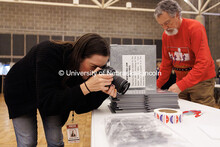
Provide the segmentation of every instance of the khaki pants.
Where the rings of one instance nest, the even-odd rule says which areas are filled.
[[[188,88],[180,93],[179,96],[179,98],[187,100],[198,103],[209,106],[218,108],[215,102],[214,94],[214,90],[215,80],[213,77],[212,79],[206,80],[201,82],[197,84],[192,87]]]

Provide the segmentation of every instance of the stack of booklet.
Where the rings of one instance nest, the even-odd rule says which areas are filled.
[[[145,102],[147,105],[149,109],[153,111],[154,109],[161,108],[172,108],[177,109],[179,108],[178,101],[178,94],[176,93],[171,92],[167,91],[160,90],[156,92],[147,92],[145,96]]]
[[[146,91],[146,93],[144,94],[132,94],[118,95],[117,98],[111,98],[111,102],[109,105],[109,109],[114,113],[123,113],[142,112],[151,112],[155,109],[160,108],[174,108],[178,109],[179,108],[178,101],[178,94],[166,91],[158,90],[160,91]]]

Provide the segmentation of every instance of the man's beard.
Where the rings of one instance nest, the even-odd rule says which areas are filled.
[[[165,33],[169,36],[176,35],[178,33],[178,29],[174,28],[170,28],[166,30],[165,29]]]

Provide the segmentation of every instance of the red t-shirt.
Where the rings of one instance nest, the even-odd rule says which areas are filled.
[[[177,76],[176,83],[180,89],[182,91],[193,86],[202,81],[210,79],[215,77],[216,73],[215,72],[215,67],[214,62],[211,55],[208,43],[206,32],[204,26],[199,22],[195,20],[191,19],[184,19],[183,17],[182,22],[177,34],[172,36],[168,36],[164,31],[162,38],[162,62],[160,68],[161,75],[159,77],[157,81],[157,87],[160,88],[167,82],[170,76],[173,67],[180,69],[192,68],[192,70],[186,71],[175,70],[176,76]]]

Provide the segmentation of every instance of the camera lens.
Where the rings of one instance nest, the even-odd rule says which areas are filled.
[[[124,94],[125,94],[129,87],[130,87],[130,83],[126,80],[119,76],[114,76],[113,78],[113,82],[112,82],[115,86],[115,87],[119,93]]]
[[[114,76],[113,75],[113,80],[112,84],[114,84],[116,89],[117,89],[117,92],[123,94],[125,94],[128,89],[129,89],[130,85],[130,83],[126,80],[119,76],[114,75],[116,74],[116,71],[111,67],[108,66],[100,70],[96,73],[94,74],[113,74]],[[106,87],[110,87],[110,85],[106,85]]]

